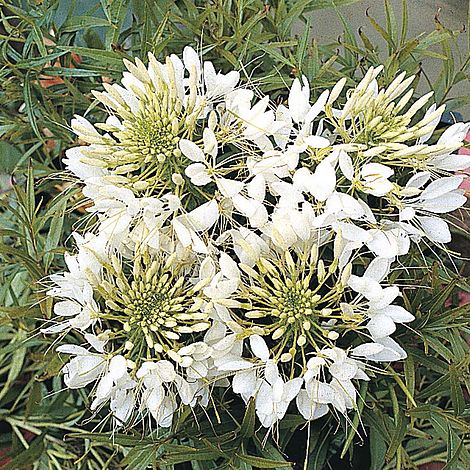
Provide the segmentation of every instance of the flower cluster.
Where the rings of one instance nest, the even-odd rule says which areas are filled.
[[[400,304],[400,289],[387,281],[393,263],[411,250],[411,243],[442,244],[450,241],[450,230],[442,215],[463,205],[466,199],[459,187],[463,178],[452,173],[470,166],[470,158],[453,153],[460,148],[470,125],[454,123],[437,138],[434,131],[445,108],[432,105],[423,113],[431,94],[412,102],[414,78],[401,74],[385,89],[377,85],[381,67],[371,68],[356,87],[345,91],[345,78],[321,94],[313,104],[307,78],[294,79],[285,102],[276,106],[247,86],[241,86],[238,71],[222,74],[187,46],[181,59],[173,54],[163,64],[150,54],[147,67],[139,60],[128,62],[121,81],[93,94],[108,117],[102,122],[91,122],[79,115],[71,123],[81,145],[66,151],[65,166],[81,183],[93,223],[84,234],[75,233],[77,253],[66,255],[67,272],[53,275],[49,295],[55,298],[53,322],[43,329],[43,333],[78,332],[84,344],[61,344],[57,350],[72,357],[63,369],[65,384],[72,389],[90,386],[92,411],[108,404],[119,427],[151,415],[158,426],[169,427],[180,406],[208,406],[213,387],[228,387],[246,403],[252,399],[262,426],[273,427],[294,403],[305,420],[317,419],[331,411],[344,414],[355,408],[358,381],[371,379],[382,363],[405,359],[407,353],[392,336],[398,325],[411,323],[415,317]]]

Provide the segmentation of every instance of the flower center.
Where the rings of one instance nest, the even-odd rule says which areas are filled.
[[[204,330],[210,326],[207,320],[207,315],[193,309],[196,292],[172,255],[164,263],[162,259],[153,259],[147,255],[137,257],[132,266],[123,266],[120,261],[114,259],[112,264],[105,267],[105,280],[98,289],[104,300],[108,310],[102,316],[107,319],[116,321],[122,325],[122,330],[120,334],[126,343],[140,347],[136,348],[137,354],[141,351],[142,347],[161,353],[176,348],[181,335]],[[130,267],[132,272],[128,272]]]
[[[321,297],[318,295],[313,293],[312,290],[303,288],[298,286],[294,286],[290,287],[286,287],[281,296],[277,298],[279,307],[271,312],[273,315],[279,317],[281,323],[287,325],[302,322],[313,315],[314,309]]]
[[[348,270],[338,271],[338,261],[333,261],[327,269],[318,257],[317,251],[313,248],[310,254],[299,252],[294,254],[295,260],[289,252],[269,260],[262,258],[254,268],[239,265],[247,275],[240,287],[240,297],[245,310],[245,317],[251,321],[246,327],[271,337],[274,359],[283,362],[292,361],[293,366],[300,361],[306,363],[306,350],[319,351],[324,347],[333,347],[340,335],[337,331],[345,332],[356,328],[363,320],[362,314],[348,315],[343,312],[342,303],[346,301],[344,297],[344,290],[348,276]]]
[[[172,327],[177,326],[177,322],[171,317],[172,309],[175,303],[175,299],[171,299],[166,291],[155,291],[151,288],[148,290],[133,292],[136,297],[126,309],[126,313],[130,316],[129,324],[139,323],[142,327],[147,327],[154,331],[158,331],[160,326]]]
[[[119,146],[128,148],[145,163],[151,162],[157,160],[160,164],[172,157],[177,158],[181,155],[177,145],[180,138],[173,134],[173,127],[168,117],[159,116],[154,110],[147,113],[143,113],[137,117],[133,123],[128,123],[128,130],[124,132]]]

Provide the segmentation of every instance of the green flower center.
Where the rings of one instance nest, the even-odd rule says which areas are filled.
[[[339,272],[336,260],[326,269],[322,260],[318,260],[316,252],[313,248],[311,253],[294,253],[295,261],[289,252],[271,260],[261,259],[254,268],[240,265],[246,276],[240,287],[240,297],[245,313],[247,329],[271,337],[274,359],[284,362],[292,361],[293,366],[300,361],[306,364],[306,354],[307,350],[320,351],[324,346],[333,347],[341,332],[356,329],[364,319],[358,310],[352,315],[345,315],[341,305],[347,301],[344,297],[345,279],[349,276],[346,271]]]
[[[313,293],[311,289],[306,289],[296,286],[286,287],[283,293],[276,300],[279,306],[271,312],[274,316],[279,317],[281,323],[292,324],[304,321],[306,319],[311,317],[317,304],[320,299],[320,296]]]
[[[143,163],[148,163],[154,161],[161,163],[170,158],[177,158],[181,155],[178,148],[179,136],[173,134],[172,125],[168,117],[162,117],[154,112],[150,112],[149,114],[143,113],[136,118],[134,122],[130,123],[125,123],[127,130],[121,134],[121,139],[120,146],[127,148]]]
[[[206,330],[209,326],[207,315],[194,309],[196,292],[176,261],[171,257],[164,263],[159,259],[151,259],[147,254],[136,259],[133,266],[119,266],[120,261],[114,260],[112,264],[105,266],[104,275],[105,279],[98,288],[107,308],[101,318],[112,321],[116,321],[123,327],[119,334],[125,342],[136,346],[141,345],[137,350],[138,354],[142,353],[142,348],[153,349],[158,353],[176,348],[181,335]]]

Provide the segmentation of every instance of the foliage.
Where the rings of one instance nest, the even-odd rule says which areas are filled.
[[[107,417],[86,412],[86,398],[76,391],[63,390],[59,373],[62,365],[51,340],[38,332],[42,320],[50,317],[51,304],[44,299],[45,277],[62,269],[62,255],[68,245],[67,234],[83,225],[85,208],[79,188],[59,183],[63,151],[75,141],[68,124],[74,114],[98,114],[90,90],[118,77],[123,69],[122,59],[153,52],[157,57],[180,51],[186,44],[200,45],[202,55],[222,69],[243,67],[246,79],[284,100],[278,90],[301,74],[307,75],[315,94],[344,76],[353,84],[369,66],[385,62],[385,81],[391,82],[398,69],[417,74],[416,82],[424,78],[435,92],[437,103],[447,103],[452,110],[470,102],[469,96],[449,98],[453,85],[470,79],[470,59],[467,53],[460,63],[452,44],[459,31],[450,31],[437,21],[434,32],[409,39],[407,32],[408,5],[403,0],[402,23],[398,24],[389,0],[385,0],[386,26],[367,18],[384,40],[378,47],[362,31],[352,32],[339,7],[355,0],[271,0],[192,1],[188,0],[103,0],[76,14],[80,2],[1,0],[0,45],[0,185],[0,261],[0,444],[12,459],[1,468],[112,468],[213,469],[290,468],[293,461],[305,462],[305,468],[366,468],[411,468],[433,461],[446,462],[446,469],[470,468],[469,397],[468,307],[458,305],[457,291],[470,292],[469,284],[462,276],[463,262],[438,262],[430,250],[423,255],[431,269],[395,270],[396,280],[405,286],[422,285],[422,289],[405,288],[404,304],[417,318],[410,329],[403,328],[398,338],[411,352],[402,369],[391,368],[370,386],[361,388],[362,403],[349,422],[321,418],[309,427],[295,414],[284,420],[273,437],[258,429],[252,405],[243,416],[232,415],[226,406],[233,396],[219,396],[206,415],[195,416],[183,408],[173,429],[166,434],[149,428],[110,435]],[[322,45],[310,37],[316,9],[334,7],[345,28],[341,43]],[[430,82],[420,63],[425,56],[441,60],[442,70],[436,82]],[[404,265],[423,266],[422,254],[415,252]],[[299,17],[304,28],[300,37],[292,37],[291,29]],[[64,17],[64,3],[70,5]]]

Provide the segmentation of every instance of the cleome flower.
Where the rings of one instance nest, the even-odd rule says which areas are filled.
[[[339,333],[328,328],[325,323],[333,319],[342,318],[339,305],[350,268],[338,273],[337,261],[326,267],[324,261],[318,258],[318,247],[314,245],[308,252],[294,251],[286,251],[279,255],[272,253],[270,257],[262,257],[252,269],[242,264],[240,268],[245,274],[245,282],[240,284],[240,297],[246,311],[244,316],[257,326],[262,328],[265,335],[270,336],[273,342],[272,350],[275,361],[287,362],[297,360],[298,353],[305,363],[304,348],[309,347],[317,351],[326,344],[331,345],[333,340],[339,338]],[[352,320],[351,325],[357,321]]]
[[[243,312],[238,320],[249,330],[258,332],[269,339],[270,351],[275,362],[289,363],[292,371],[306,368],[308,354],[351,341],[353,337],[380,339],[387,337],[395,331],[395,323],[410,322],[414,317],[401,306],[391,305],[400,292],[397,286],[382,288],[379,282],[386,274],[381,273],[381,279],[376,279],[374,272],[363,278],[352,275],[353,267],[351,263],[339,268],[339,260],[335,257],[328,265],[320,255],[318,248],[314,243],[309,250],[294,249],[279,253],[273,251],[261,257],[252,268],[240,262],[241,277],[236,297]]]
[[[406,72],[400,73],[386,89],[379,89],[376,79],[384,67],[380,66],[375,68],[371,67],[363,79],[355,88],[348,91],[346,95],[346,103],[342,109],[336,109],[332,107],[333,99],[339,95],[340,89],[333,93],[325,108],[327,120],[343,143],[357,145],[358,149],[376,147],[383,145],[395,144],[417,139],[432,132],[444,110],[443,106],[426,115],[424,118],[412,125],[412,121],[416,114],[430,99],[432,92],[425,95],[412,104],[404,113],[403,111],[412,98],[414,91],[410,86],[414,79],[414,75],[405,79]],[[345,82],[339,84],[341,89]]]
[[[201,374],[201,361],[212,355],[212,348],[202,341],[191,347],[195,338],[210,327],[208,315],[199,309],[203,306],[200,292],[205,283],[196,284],[193,280],[198,263],[178,260],[176,253],[168,255],[161,250],[151,254],[145,245],[141,250],[137,250],[131,259],[122,258],[113,253],[106,257],[95,256],[92,270],[88,259],[81,252],[69,261],[73,272],[53,276],[57,286],[49,291],[57,300],[54,309],[58,322],[41,332],[50,334],[72,329],[80,333],[86,343],[82,346],[72,344],[59,346],[57,352],[71,355],[72,359],[63,368],[65,385],[75,389],[94,384],[90,408],[96,412],[108,402],[117,427],[131,422],[131,418],[144,417],[148,412],[160,427],[169,427],[179,402],[193,406],[197,404],[206,385],[203,380],[209,369]],[[82,284],[87,287],[84,297]],[[201,346],[206,354],[201,354]],[[90,246],[85,249],[91,253]]]
[[[444,108],[433,105],[421,112],[431,97],[430,93],[412,103],[414,78],[399,74],[388,87],[380,89],[377,80],[382,68],[371,68],[356,87],[347,91],[345,105],[336,105],[347,80],[343,79],[312,102],[307,78],[296,79],[278,106],[252,88],[238,86],[239,72],[217,73],[210,62],[202,63],[194,49],[186,47],[181,58],[171,54],[162,64],[151,54],[145,66],[141,60],[127,61],[122,80],[93,93],[107,115],[99,123],[77,115],[71,124],[81,143],[66,152],[65,166],[84,183],[83,194],[94,203],[87,210],[91,217],[83,236],[74,234],[79,252],[65,255],[67,271],[50,276],[54,284],[47,294],[55,299],[53,322],[41,332],[48,334],[74,332],[83,344],[61,344],[57,350],[72,357],[63,368],[65,385],[74,389],[90,387],[90,409],[97,413],[108,403],[117,426],[130,425],[148,416],[160,427],[170,427],[180,406],[207,406],[216,402],[215,387],[228,387],[246,403],[253,402],[262,427],[273,428],[293,405],[306,420],[314,420],[330,412],[345,415],[356,406],[358,381],[373,379],[369,371],[379,363],[405,359],[408,353],[393,337],[398,325],[411,323],[415,316],[399,304],[400,288],[386,283],[393,261],[409,251],[411,242],[448,243],[450,228],[440,215],[462,206],[466,200],[459,186],[463,178],[448,173],[468,166],[468,161],[452,154],[461,146],[469,125],[456,123],[435,139],[434,132]]]
[[[121,327],[117,337],[123,337],[129,348],[135,349],[137,354],[142,354],[142,348],[160,353],[174,349],[181,335],[205,330],[210,326],[206,315],[194,309],[197,288],[190,283],[188,274],[185,270],[184,265],[176,261],[176,254],[165,257],[162,253],[152,256],[146,250],[142,254],[138,253],[130,263],[121,262],[115,255],[109,264],[104,265],[102,279],[94,286],[103,303],[103,310],[99,315],[100,320],[116,323]]]
[[[88,145],[69,150],[67,156],[68,167],[79,176],[102,176],[109,181],[126,187],[138,194],[158,194],[182,182],[172,175],[182,175],[188,163],[179,146],[181,139],[199,139],[202,135],[202,121],[222,98],[234,90],[239,80],[239,73],[234,71],[226,75],[216,73],[211,63],[201,64],[197,54],[192,48],[186,47],[183,53],[183,60],[173,54],[162,64],[150,53],[147,68],[139,58],[133,62],[124,60],[128,72],[124,72],[121,84],[104,84],[105,92],[93,91],[94,96],[105,108],[109,115],[104,122],[93,124],[83,117],[77,115],[72,122],[72,128],[82,142]],[[85,170],[83,164],[98,170]]]

